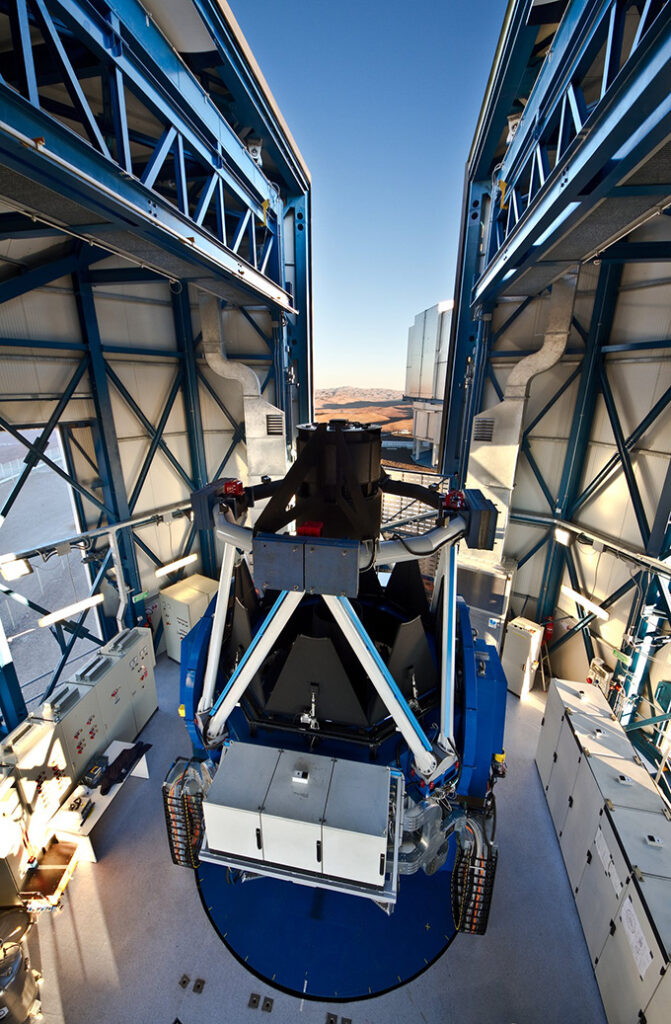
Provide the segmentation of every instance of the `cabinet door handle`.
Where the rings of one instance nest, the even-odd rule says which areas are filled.
[[[611,919],[609,924],[609,928],[610,934],[611,936],[615,934],[616,928],[615,922]]]
[[[570,808],[573,807],[574,801],[572,796],[571,794],[568,798],[568,803]]]
[[[261,830],[260,828],[256,828],[256,841],[257,847],[260,851],[262,849]]]
[[[321,863],[322,859],[322,842],[318,839],[316,842],[316,855],[318,863]]]

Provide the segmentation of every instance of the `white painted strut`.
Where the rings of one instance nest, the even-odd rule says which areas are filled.
[[[228,718],[248,687],[256,673],[261,667],[303,597],[303,592],[283,591],[278,597],[269,614],[262,624],[232,675],[214,707],[205,738],[213,741],[223,735]]]
[[[426,776],[431,775],[436,768],[437,762],[430,743],[357,616],[347,598],[339,598],[323,594],[323,599],[389,712],[413,754],[415,764],[420,772]]]
[[[441,679],[441,728],[438,744],[446,750],[451,746],[454,750],[454,709],[457,595],[457,551],[455,546],[450,546],[442,553],[441,561],[444,572],[443,579],[442,640]]]
[[[236,548],[228,542],[224,548],[218,591],[213,624],[208,651],[208,657],[202,694],[198,706],[198,712],[209,710],[212,706],[224,632]]]

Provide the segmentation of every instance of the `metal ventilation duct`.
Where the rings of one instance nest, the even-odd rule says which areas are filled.
[[[499,513],[495,546],[492,551],[479,552],[479,560],[492,565],[501,563],[502,559],[522,434],[523,422],[531,380],[537,375],[548,370],[560,360],[566,348],[572,321],[577,279],[577,272],[562,278],[554,283],[549,302],[548,320],[543,343],[540,349],[520,360],[511,372],[505,388],[503,401],[476,416],[473,423],[467,483],[466,487],[478,489],[497,506]]]
[[[253,369],[243,362],[228,360],[223,332],[220,302],[213,296],[201,291],[199,298],[202,340],[202,349],[209,367],[219,376],[240,385],[242,391],[248,475],[248,484],[257,483],[264,474],[274,477],[285,475],[287,468],[286,434],[284,412],[261,397],[259,380]]]

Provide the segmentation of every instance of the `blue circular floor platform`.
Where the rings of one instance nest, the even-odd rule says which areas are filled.
[[[228,870],[218,865],[202,862],[196,873],[201,899],[211,921],[223,941],[242,964],[268,984],[301,997],[323,1000],[346,1001],[374,996],[409,982],[442,955],[456,933],[451,908],[451,870],[443,870],[429,877],[422,872],[401,878],[397,903],[390,917],[370,900],[267,878],[234,883],[227,882]]]

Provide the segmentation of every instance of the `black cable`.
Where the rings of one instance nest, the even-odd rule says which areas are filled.
[[[443,539],[440,543],[430,550],[422,552],[414,550],[405,540],[399,533],[392,534],[392,540],[399,541],[405,549],[415,556],[420,557],[427,557],[435,553],[448,543],[455,543],[465,536],[465,530],[455,536],[449,536]]]
[[[377,548],[377,541],[374,540],[372,546],[372,551],[370,560],[368,564],[360,569],[360,572],[365,572],[370,570],[373,566],[375,560]]]

